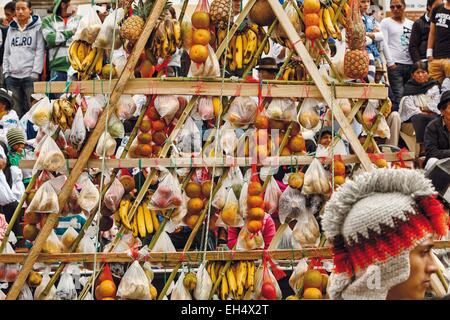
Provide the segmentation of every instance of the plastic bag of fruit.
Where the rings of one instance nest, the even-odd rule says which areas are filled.
[[[320,116],[318,112],[318,106],[321,102],[322,101],[312,98],[305,98],[302,103],[300,111],[298,115],[298,121],[300,122],[301,126],[307,129],[311,129],[316,127],[319,123],[320,119]]]
[[[103,110],[102,105],[97,98],[98,97],[86,97],[87,110],[86,111],[84,117],[84,122],[85,126],[88,131],[94,128],[95,127],[99,117]]]
[[[228,191],[231,187],[231,182],[229,178],[225,178],[216,194],[215,194],[213,199],[212,202],[212,206],[217,209],[220,210],[223,208],[226,202],[228,194]]]
[[[161,209],[166,209],[180,207],[182,204],[182,193],[180,184],[177,178],[170,172],[166,172],[165,176],[159,184],[149,203],[149,208],[156,210]]]
[[[196,109],[199,118],[204,121],[213,119],[214,118],[214,114],[213,97],[209,96],[201,96],[197,101],[197,111]]]
[[[202,146],[202,142],[200,130],[191,117],[188,117],[183,127],[179,133],[174,141],[177,149],[181,156],[185,157],[196,156],[201,152]]]
[[[292,232],[293,232],[289,225],[288,224],[283,232],[281,239],[277,247],[277,249],[293,249],[292,240]]]
[[[219,137],[220,149],[228,156],[233,156],[236,149],[238,145],[239,141],[237,137],[234,129],[232,125],[227,121],[220,129]],[[221,155],[217,155],[215,156],[219,156]]]
[[[196,300],[209,300],[209,295],[212,289],[213,285],[212,280],[206,268],[206,264],[202,263],[198,269],[196,276],[197,276],[197,283],[196,287],[194,291],[194,296]]]
[[[255,289],[254,295],[256,300],[282,300],[282,293],[276,278],[265,261],[263,264],[263,267],[259,267],[255,273],[255,285],[254,289]]]
[[[296,121],[297,115],[297,110],[295,100],[288,98],[273,98],[267,107],[265,113],[269,118],[278,120],[287,121]]]
[[[57,253],[63,253],[64,251],[64,246],[54,231],[53,229],[45,242],[43,246],[42,251],[44,253],[56,254]]]
[[[84,124],[83,115],[82,109],[79,107],[75,115],[70,133],[69,140],[73,145],[78,147],[79,148],[80,148],[86,137],[86,129]]]
[[[170,300],[192,300],[192,297],[189,291],[184,285],[185,272],[183,270],[180,275],[171,294],[171,296]]]
[[[304,194],[302,194],[300,190],[292,188],[288,186],[281,195],[279,199],[279,218],[281,223],[285,223],[287,218],[294,219],[298,219],[301,213],[306,210],[306,198]]]
[[[46,136],[46,137],[35,150],[35,154],[37,158],[35,165],[34,165],[32,174],[34,175],[40,170],[45,170],[55,172],[64,172],[66,168],[65,166],[66,162],[63,154],[56,143],[51,136]]]
[[[241,127],[253,124],[257,113],[257,103],[250,97],[236,97],[231,104],[227,113],[224,117],[224,119],[230,122],[233,126],[237,127]]]
[[[117,45],[117,38],[119,35],[119,31],[120,29],[118,25],[120,21],[124,18],[125,13],[123,8],[118,8],[109,14],[105,19],[94,43],[93,42],[93,47],[101,48],[111,50],[113,45],[114,35],[116,36],[115,45]]]
[[[76,251],[78,253],[84,253],[89,254],[94,253],[96,252],[96,248],[95,244],[90,235],[88,231],[85,234],[78,245]],[[89,262],[85,262],[84,264],[83,262],[84,267],[87,269],[93,270],[94,264]]]
[[[33,199],[27,209],[27,212],[46,213],[58,213],[60,208],[59,207],[58,196],[50,181],[45,181],[39,188],[33,198]]]
[[[382,116],[379,123],[375,134],[384,139],[389,139],[391,135],[390,133],[390,129],[384,116]]]
[[[191,63],[189,71],[189,75],[193,77],[220,77],[220,67],[219,62],[214,50],[208,43],[207,48],[208,52],[208,56],[204,63]]]
[[[104,132],[100,137],[96,147],[96,149],[95,153],[100,157],[109,157],[114,156],[117,145],[116,140],[112,138],[112,137],[109,132]]]
[[[25,283],[22,288],[17,299],[18,300],[33,300],[33,295],[30,288],[27,283]]]
[[[298,220],[295,226],[292,234],[293,244],[294,249],[300,249],[304,247],[314,247],[318,245],[320,241],[320,232],[319,225],[314,215],[308,212],[304,212]]]
[[[226,200],[216,224],[219,227],[241,227],[244,223],[243,217],[241,216],[239,208],[239,203],[232,188],[229,188]]]
[[[21,265],[19,264],[12,264],[0,263],[0,282],[15,282],[20,271]],[[3,251],[3,254],[15,254],[15,252],[11,245],[9,241],[8,241]]]
[[[176,250],[174,246],[170,237],[166,231],[166,227],[161,233],[160,237],[159,237],[154,246],[151,252],[163,252],[165,253],[176,252]]]
[[[112,211],[114,211],[118,209],[120,204],[120,202],[125,192],[125,190],[122,184],[117,178],[114,178],[113,182],[109,188],[106,192],[104,197],[103,202],[106,207]]]
[[[70,225],[66,230],[62,236],[61,239],[61,243],[63,244],[65,253],[66,252],[70,252],[69,250],[76,239],[78,235],[78,232]],[[76,222],[78,220],[74,219],[72,219]]]
[[[236,244],[236,251],[241,251],[263,249],[265,245],[261,230],[256,233],[250,233],[245,225],[240,231],[238,237]]]
[[[173,95],[157,95],[154,101],[154,105],[157,111],[161,118],[162,118],[167,122],[165,123],[170,123],[179,109],[180,107],[179,101],[177,97]]]
[[[278,209],[278,205],[280,197],[282,193],[282,192],[278,184],[273,176],[270,179],[265,192],[264,197],[264,202],[266,207],[265,207],[268,214],[272,214]]]
[[[79,23],[77,30],[73,38],[75,41],[79,40],[84,41],[90,44],[94,43],[100,31],[102,26],[102,22],[98,16],[96,11],[93,6],[87,5],[82,8],[83,12],[82,18]]]
[[[36,126],[41,127],[45,127],[50,124],[52,117],[52,113],[53,109],[52,104],[48,98],[49,97],[44,97],[44,98],[38,101],[35,106],[33,106],[34,110],[32,114],[32,121]]]
[[[135,300],[151,300],[149,283],[145,273],[138,261],[134,261],[128,269],[124,275],[119,285],[117,292],[117,296],[122,299]]]
[[[49,274],[51,270],[50,267],[46,267],[43,271],[43,275],[42,280],[39,286],[36,287],[34,294],[34,300],[54,300],[55,295],[56,293],[56,289],[55,285],[52,285],[49,291],[47,296],[43,297],[45,296],[40,297],[41,293],[43,292],[47,285],[50,281],[50,277]]]
[[[123,122],[118,119],[116,115],[113,114],[109,119],[108,124],[108,129],[107,127],[108,132],[111,136],[113,139],[122,138],[125,136],[125,130]]]
[[[375,122],[378,111],[377,110],[378,101],[369,100],[366,107],[363,112],[362,116],[362,120],[365,125],[370,129],[374,123]]]
[[[55,293],[55,300],[76,300],[77,298],[77,293],[75,285],[74,280],[71,273],[67,267],[66,268],[62,274]]]
[[[303,289],[303,278],[305,273],[308,269],[307,259],[305,258],[304,258],[299,261],[297,265],[294,269],[289,280],[289,284],[292,290],[296,293]]]
[[[310,194],[317,193],[326,195],[330,193],[331,189],[329,175],[327,171],[323,167],[320,161],[316,158],[314,158],[311,163],[305,174],[304,179],[303,192],[306,194]]]
[[[82,209],[86,210],[87,212],[91,212],[98,203],[100,196],[99,190],[97,188],[88,177],[81,178],[84,176],[82,176],[79,180],[82,187],[81,191],[78,198],[78,203]]]

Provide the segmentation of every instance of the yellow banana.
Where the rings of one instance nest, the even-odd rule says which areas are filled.
[[[249,22],[248,27],[256,33],[254,34],[258,34],[259,30],[259,26],[255,23],[250,23]]]
[[[248,261],[247,264],[248,269],[247,274],[246,284],[246,288],[249,289],[253,290],[254,282],[255,267],[254,262],[252,262]]]
[[[138,237],[139,233],[138,230],[137,219],[136,215],[135,215],[132,221],[132,229],[133,237]]]
[[[144,214],[144,210],[142,205],[141,204],[138,208],[137,217],[137,223],[139,234],[139,235],[141,238],[145,238],[147,234],[145,220]]]
[[[81,66],[81,71],[86,71],[92,64],[93,63],[97,53],[97,48],[93,48],[89,53],[84,59]]]
[[[227,30],[225,29],[218,29],[217,34],[217,46],[220,46],[222,42],[226,39]]]
[[[247,44],[245,48],[244,57],[244,63],[245,65],[249,63],[253,57],[254,54],[257,49],[258,41],[257,35],[253,30],[249,28],[246,33],[247,39]]]
[[[146,229],[148,234],[149,234],[153,233],[154,229],[151,212],[150,211],[148,207],[148,204],[144,202],[142,207],[143,207],[144,218],[145,222]]]
[[[242,34],[238,34],[236,38],[235,48],[234,57],[235,62],[237,70],[238,69],[242,69],[243,65],[243,43]]]
[[[327,8],[325,8],[321,11],[323,11],[323,23],[326,29],[329,36],[335,38],[336,34],[331,18],[330,13]]]
[[[319,28],[321,32],[322,36],[323,39],[326,40],[328,39],[328,34],[324,25],[323,18],[323,12],[326,10],[322,8],[321,9],[319,12]]]
[[[244,293],[244,288],[246,280],[247,272],[247,263],[245,262],[240,261],[237,268],[237,274],[236,278],[237,286],[237,296],[242,297]]]
[[[154,210],[150,210],[152,218],[154,230],[157,231],[159,228],[159,221],[157,216],[157,212]]]
[[[228,283],[229,291],[233,293],[233,295],[235,294],[237,290],[237,286],[235,276],[233,272],[233,270],[231,266],[227,271],[226,274],[227,281]]]
[[[210,274],[213,285],[215,283],[217,279],[215,270],[216,262],[212,262],[211,265],[210,270]]]
[[[78,58],[77,56],[78,52],[77,52],[79,44],[79,42],[77,41],[73,41],[69,47],[69,51],[68,58],[69,56],[69,61],[74,69],[78,71],[79,70],[81,69],[81,63]]]
[[[222,279],[221,286],[220,299],[223,300],[227,300],[228,296],[228,292],[229,292],[227,280],[225,276],[223,276]]]
[[[80,60],[78,61],[83,61],[86,56],[85,51],[85,46],[84,42],[80,42],[78,46],[77,47],[77,58]]]
[[[173,23],[173,35],[174,33],[176,47],[180,48],[182,45],[181,28],[181,26],[178,20],[174,20]]]
[[[95,73],[98,75],[100,75],[102,71],[103,63],[103,56],[99,56],[96,58],[95,69]]]
[[[119,211],[119,213],[122,223],[127,229],[132,230],[128,217],[128,213],[129,207],[131,203],[129,199],[123,199],[120,204]]]
[[[121,218],[119,212],[119,210],[116,210],[114,214],[114,221],[117,223],[121,223]]]

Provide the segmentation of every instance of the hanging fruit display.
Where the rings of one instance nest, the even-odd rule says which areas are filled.
[[[319,0],[305,0],[303,4],[303,11],[304,21],[306,29],[305,31],[305,35],[308,40],[314,41],[320,38],[321,32],[319,27],[320,19],[319,15],[321,11],[321,5]]]
[[[103,62],[103,56],[104,50],[100,48],[95,48],[86,42],[85,41],[77,40],[78,41],[73,41],[69,47],[68,57],[71,65],[74,70],[78,72],[78,80],[86,80],[90,79],[93,75],[97,74],[98,75],[102,74]]]
[[[209,5],[207,0],[201,0],[198,4],[195,11],[191,17],[192,31],[192,45],[189,51],[189,56],[192,62],[199,64],[205,63],[208,58],[209,54],[208,46],[211,38],[210,28],[210,24],[211,20],[209,10]]]
[[[159,18],[154,30],[150,36],[148,41],[146,45],[146,51],[149,59],[155,64],[157,63],[157,59],[160,58],[166,59],[174,55],[177,49],[182,47],[181,27],[180,23],[177,19],[173,19],[169,12],[168,11]]]
[[[224,29],[228,29],[229,25],[229,20],[232,25],[234,14],[232,8],[232,0],[213,0],[210,7],[210,15],[212,24],[213,24],[219,28]]]
[[[282,79],[288,81],[288,80],[299,81],[304,81],[308,80],[309,76],[307,72],[306,68],[302,62],[293,60],[295,61],[293,61],[289,62],[284,71],[282,77]]]

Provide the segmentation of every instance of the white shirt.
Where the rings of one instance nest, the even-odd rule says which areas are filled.
[[[405,18],[404,22],[400,23],[396,21],[389,17],[382,20],[381,25],[381,30],[383,33],[384,38],[384,42],[386,46],[385,50],[385,54],[387,61],[387,65],[390,66],[396,63],[411,65],[413,62],[410,56],[408,48],[413,22],[412,20]]]

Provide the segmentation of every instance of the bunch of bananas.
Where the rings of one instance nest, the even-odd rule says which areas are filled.
[[[131,200],[129,196],[125,196],[120,203],[119,210],[115,214],[115,219],[118,224],[121,224],[133,232],[133,236],[136,237],[144,238],[148,235],[159,229],[159,222],[157,216],[157,212],[148,208],[148,200],[143,201],[138,207],[137,213],[136,213],[131,221],[128,216],[129,211],[131,207]]]
[[[103,64],[103,57],[104,49],[100,48],[94,48],[86,42],[80,40],[76,41],[73,41],[69,47],[69,55],[68,55],[71,66],[78,72],[78,80],[88,80],[93,73],[100,75],[102,70]]]
[[[150,58],[153,63],[157,63],[157,58],[167,58],[175,54],[176,50],[182,46],[181,27],[179,21],[168,16],[163,16],[165,17],[159,19],[158,23],[148,40],[146,47],[146,51],[152,55]]]
[[[73,97],[72,99],[61,98],[53,101],[53,105],[52,118],[52,122],[60,127],[62,131],[64,131],[72,126],[73,121],[75,114],[75,107],[76,101]]]
[[[260,57],[255,56],[258,48],[262,42],[265,34],[265,32],[263,28],[253,23],[248,23],[241,31],[237,31],[229,41],[226,51],[227,52],[220,57],[220,64],[222,65],[226,64],[227,69],[231,72],[242,69],[251,64],[255,67]],[[227,41],[227,29],[218,29],[217,34],[217,47],[224,41]],[[264,48],[264,53],[268,54],[270,50],[270,46],[269,41],[267,41]]]
[[[321,2],[321,8],[319,14],[319,26],[323,39],[326,40],[330,37],[338,40],[342,40],[342,36],[340,31],[341,27],[345,27],[347,22],[347,18],[346,17],[350,15],[350,8],[347,3],[344,4],[338,17],[335,19],[340,3],[340,0],[333,0],[325,3]]]
[[[230,298],[234,300],[250,300],[250,298],[254,288],[255,268],[254,261],[240,261],[232,264],[228,269],[222,278],[220,286],[219,296],[221,300],[226,300]],[[214,284],[216,282],[226,263],[217,261],[208,263],[206,268]]]
[[[297,81],[306,81],[308,78],[308,73],[303,63],[299,61],[290,61],[283,72],[282,79],[286,81],[290,80]]]

